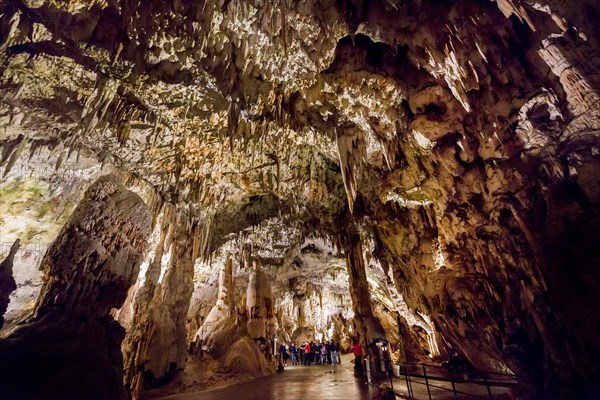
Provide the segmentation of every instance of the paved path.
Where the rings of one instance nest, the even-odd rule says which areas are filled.
[[[365,378],[357,378],[353,376],[352,355],[344,355],[342,359],[342,364],[335,366],[328,365],[322,366],[317,365],[309,366],[287,366],[284,372],[269,377],[261,378],[248,382],[217,389],[175,394],[159,398],[152,398],[156,400],[363,400],[370,400],[372,395],[376,390],[374,386],[369,386]],[[447,382],[437,381],[430,381],[431,398],[435,400],[456,400],[489,399],[487,388],[481,385],[470,383],[456,383],[457,397],[453,394],[451,384]],[[427,400],[429,396],[424,379],[412,377],[412,386],[415,400]],[[395,378],[393,384],[398,399],[408,399],[408,393],[404,379]],[[493,400],[501,400],[508,399],[508,388],[500,387],[493,387]],[[385,384],[389,385],[388,379]]]
[[[370,399],[372,391],[364,379],[358,379],[353,376],[353,364],[349,363],[350,357],[344,356],[342,365],[287,366],[284,372],[249,382],[218,389],[189,393],[174,394],[160,399],[168,400],[279,400],[337,400]]]

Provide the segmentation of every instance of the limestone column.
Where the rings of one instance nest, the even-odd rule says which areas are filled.
[[[233,261],[231,257],[228,257],[227,261],[222,265],[219,271],[217,303],[213,306],[195,335],[195,346],[204,346],[215,355],[224,347],[228,347],[232,343],[223,343],[223,339],[227,332],[234,328],[234,318],[229,319],[234,315],[233,292],[233,278],[232,273]]]
[[[36,304],[33,318],[0,343],[0,384],[2,395],[11,398],[76,399],[92,398],[99,399],[123,399],[128,397],[123,385],[123,363],[121,351],[124,330],[110,315],[111,310],[122,306],[129,288],[136,279],[150,232],[151,216],[147,206],[138,195],[128,190],[111,174],[100,178],[89,187],[84,197],[44,256],[41,265],[44,275],[43,287]]]
[[[349,288],[352,300],[354,314],[354,323],[358,334],[364,345],[370,344],[374,338],[385,338],[385,334],[380,322],[374,315],[371,303],[371,298],[368,285],[363,254],[363,250],[359,235],[355,228],[351,227],[344,234],[341,239],[344,251],[349,279]]]
[[[187,315],[193,290],[193,279],[195,258],[193,237],[198,230],[198,225],[194,218],[190,218],[189,210],[177,208],[173,205],[165,205],[165,213],[163,217],[163,232],[165,236],[161,240],[154,260],[149,267],[148,274],[152,274],[153,280],[147,281],[148,289],[144,289],[144,297],[135,300],[139,305],[134,316],[135,323],[132,330],[128,335],[124,350],[127,355],[127,373],[126,382],[131,391],[133,398],[138,398],[143,387],[157,386],[161,381],[170,378],[183,368],[187,352],[187,333],[186,329]],[[163,254],[169,258],[167,266],[162,263]]]
[[[269,320],[273,317],[273,303],[271,287],[265,274],[255,262],[254,269],[250,274],[246,298],[246,303],[248,319],[247,327],[249,336],[254,339],[262,338],[267,339],[267,329]]]
[[[232,301],[233,289],[233,260],[231,256],[229,256],[225,264],[224,263],[219,272],[219,278],[218,282],[219,284],[217,302],[217,306],[228,307],[230,310],[233,305],[231,299]]]
[[[176,220],[176,208],[169,204],[164,204],[158,221],[160,233],[153,257],[149,261],[142,286],[138,288],[134,296],[132,317],[123,346],[123,352],[125,364],[125,384],[135,399],[143,386],[143,366],[147,359],[147,349],[146,336],[149,330],[148,321],[150,314],[149,310],[153,307],[152,303],[161,273],[162,260],[166,250],[166,245],[171,239]]]

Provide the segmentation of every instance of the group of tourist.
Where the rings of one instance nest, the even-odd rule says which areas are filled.
[[[289,347],[285,344],[281,344],[279,351],[284,366],[290,359],[292,365],[319,365],[330,364],[334,365],[341,364],[340,351],[340,346],[338,341],[315,342],[311,341],[309,342],[302,342],[298,347],[293,342]]]

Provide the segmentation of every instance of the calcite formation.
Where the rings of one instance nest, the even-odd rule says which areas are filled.
[[[5,361],[0,368],[3,396],[10,398],[98,398],[109,399],[126,398],[127,394],[122,385],[123,365],[120,347],[125,331],[110,315],[111,309],[121,307],[129,288],[135,280],[147,246],[151,220],[148,208],[138,195],[125,189],[114,176],[108,175],[100,178],[88,188],[82,200],[43,258],[44,283],[31,319],[11,333],[0,345],[0,353]]]
[[[16,283],[13,276],[13,264],[14,258],[20,246],[20,241],[17,239],[10,248],[9,253],[6,257],[0,264],[0,329],[4,322],[4,314],[7,310],[10,299],[10,295],[17,287]]]
[[[131,326],[123,344],[124,359],[126,367],[125,382],[136,397],[145,386],[151,386],[161,379],[172,375],[183,367],[187,353],[186,317],[193,288],[193,261],[195,257],[195,242],[189,239],[188,233],[196,231],[199,227],[188,210],[178,210],[170,205],[165,205],[157,222],[160,227],[158,245],[155,252],[148,261],[149,265],[138,278],[137,290],[133,299],[133,312],[132,321],[126,322]]]
[[[359,234],[350,225],[349,231],[343,241],[344,251],[349,279],[349,288],[352,298],[352,303],[354,307],[354,323],[358,338],[365,347],[376,339],[386,339],[380,321],[374,316],[372,306],[372,301],[367,280],[362,246]]]
[[[2,207],[0,257],[18,237],[26,250],[65,220],[91,181],[110,170],[147,203],[153,229],[148,250],[140,246],[149,234],[144,206],[131,210],[140,218],[128,225],[111,216],[86,222],[80,229],[113,232],[100,241],[71,247],[82,238],[66,225],[46,255],[36,276],[16,263],[12,273],[19,286],[11,298],[11,322],[1,333],[8,337],[18,321],[14,316],[28,311],[26,293],[36,292],[36,282],[44,281],[33,324],[51,318],[109,319],[110,311],[123,327],[124,387],[114,392],[138,398],[146,390],[216,361],[232,369],[272,372],[271,341],[338,340],[385,338],[407,359],[442,358],[456,349],[478,369],[515,373],[519,384],[513,396],[526,399],[593,398],[600,380],[598,273],[600,228],[600,6],[596,0],[371,0],[298,0],[109,1],[5,0],[0,7],[0,193],[15,192]],[[112,349],[121,342],[108,333],[98,342]],[[34,182],[49,190],[21,193]],[[101,264],[109,252],[120,264]],[[130,250],[115,250],[130,239]],[[133,202],[132,194],[113,203]]]
[[[273,316],[273,304],[272,291],[266,275],[256,264],[253,271],[250,274],[248,280],[248,287],[246,297],[246,308],[248,321],[247,326],[250,337],[257,339],[265,339],[269,336],[267,334],[269,321]]]

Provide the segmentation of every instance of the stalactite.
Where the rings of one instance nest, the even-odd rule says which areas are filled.
[[[26,135],[25,136],[19,135],[12,143],[6,146],[3,150],[2,162],[0,162],[0,166],[3,165],[4,161],[7,160],[7,163],[3,173],[2,178],[5,178],[11,170],[20,156],[29,141]]]

